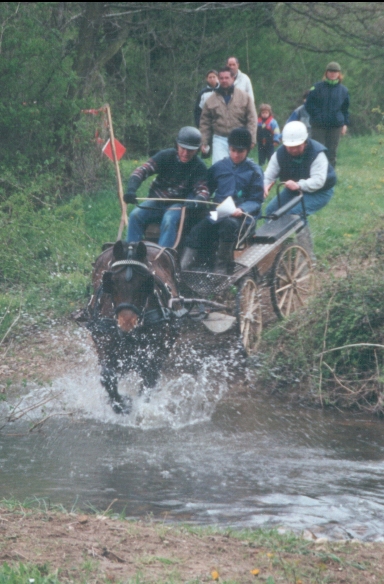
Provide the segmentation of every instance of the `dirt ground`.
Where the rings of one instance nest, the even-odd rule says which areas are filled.
[[[231,534],[225,533],[192,530],[187,527],[174,527],[160,523],[133,522],[109,518],[104,515],[94,516],[67,514],[52,512],[33,512],[21,509],[10,511],[0,505],[0,564],[18,562],[48,567],[51,573],[56,573],[60,582],[133,582],[137,584],[166,582],[173,583],[201,583],[214,581],[244,584],[260,581],[270,584],[281,582],[296,584],[315,583],[355,584],[384,582],[383,544],[332,543],[324,540],[308,541],[277,534],[259,540],[249,534],[239,539]]]

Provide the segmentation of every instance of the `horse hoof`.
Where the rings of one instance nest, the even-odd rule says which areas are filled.
[[[127,415],[131,413],[132,407],[132,402],[131,398],[125,397],[120,400],[119,402],[115,401],[111,401],[112,408],[115,413],[120,414]]]

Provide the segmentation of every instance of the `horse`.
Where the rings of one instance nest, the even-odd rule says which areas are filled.
[[[136,370],[142,378],[141,393],[146,393],[155,386],[162,367],[178,335],[178,323],[177,316],[183,312],[178,296],[178,281],[179,269],[176,252],[149,242],[130,243],[118,241],[108,248],[96,259],[92,276],[93,294],[86,310],[85,325],[90,332],[95,345],[101,370],[100,380],[108,395],[110,404],[116,413],[130,413],[132,405],[131,398],[122,397],[118,390],[118,379],[130,370]]]

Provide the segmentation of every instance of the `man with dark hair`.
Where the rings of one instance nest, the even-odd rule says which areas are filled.
[[[158,200],[149,200],[138,206],[130,213],[127,236],[127,242],[139,242],[143,237],[146,226],[152,223],[160,223],[160,232],[159,245],[163,247],[174,247],[181,215],[182,203],[174,203],[171,199],[179,199],[186,200],[187,207],[198,209],[201,203],[209,199],[209,193],[207,185],[207,169],[204,163],[197,154],[201,144],[201,133],[195,128],[187,125],[179,131],[176,143],[176,147],[160,151],[133,172],[129,180],[124,200],[128,204],[138,204],[136,193],[143,181],[151,175],[158,174],[149,189],[149,198]]]
[[[235,80],[234,83],[235,86],[244,91],[250,95],[254,102],[254,95],[251,81],[249,77],[244,73],[240,71],[239,66],[239,61],[236,57],[232,56],[227,59],[226,65],[233,71]]]
[[[248,215],[258,218],[263,200],[263,172],[260,167],[247,157],[252,145],[252,138],[250,132],[245,128],[236,128],[229,134],[229,157],[222,159],[211,167],[208,172],[208,184],[210,192],[214,194],[213,202],[220,204],[228,197],[232,197],[236,208],[230,216],[213,221],[209,214],[193,228],[186,241],[186,245],[181,262],[182,269],[186,270],[198,261],[209,261],[212,250],[218,240],[219,244],[215,266],[215,272],[224,274],[230,272],[233,256],[233,251],[242,226],[250,223],[251,219],[246,217]]]
[[[209,145],[212,138],[212,164],[229,155],[228,142],[228,136],[233,129],[240,127],[246,127],[249,131],[251,135],[251,147],[252,149],[256,142],[257,116],[254,100],[249,95],[234,85],[234,72],[228,67],[224,67],[219,72],[219,81],[220,85],[207,100],[204,106],[200,120],[200,129],[202,136],[202,153],[207,154],[209,150]]]
[[[218,74],[216,70],[212,69],[207,72],[206,76],[206,80],[207,84],[199,93],[197,99],[195,103],[194,112],[195,125],[199,128],[200,119],[202,110],[206,100],[210,97],[214,90],[219,87]]]

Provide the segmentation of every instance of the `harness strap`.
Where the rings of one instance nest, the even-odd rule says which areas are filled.
[[[111,265],[111,269],[112,268],[123,266],[138,266],[146,270],[146,271],[150,272],[150,271],[147,265],[141,262],[135,260],[131,260],[127,259],[128,260],[122,260],[115,262]]]

